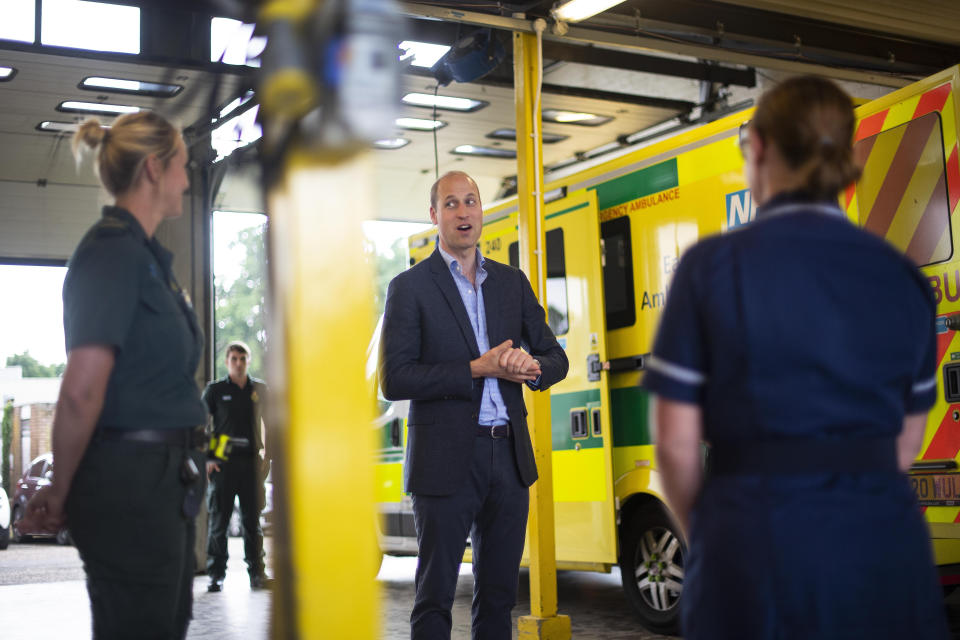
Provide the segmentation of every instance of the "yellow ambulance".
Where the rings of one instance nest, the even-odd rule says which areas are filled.
[[[684,576],[685,540],[666,506],[655,462],[653,437],[648,420],[648,394],[638,386],[679,257],[697,239],[751,222],[756,210],[744,180],[737,129],[752,116],[748,109],[546,185],[545,219],[548,322],[569,356],[568,378],[551,388],[551,408],[557,568],[607,572],[619,564],[626,596],[644,626],[656,632],[675,632]],[[951,222],[960,199],[957,108],[960,104],[960,67],[955,67],[859,107],[855,151],[865,168],[863,178],[843,195],[842,204],[853,221],[886,238],[921,265],[938,298],[939,400],[929,419],[924,446],[911,478],[929,522],[944,585],[960,583],[960,339],[955,344],[949,313],[960,312],[960,262],[953,254],[959,238]],[[381,440],[377,484],[381,517],[379,540],[384,554],[415,554],[417,548],[410,501],[402,492],[404,406],[393,405],[377,424]],[[519,266],[516,198],[487,206],[480,248],[485,257]],[[435,230],[410,237],[411,262],[423,260],[435,249]]]

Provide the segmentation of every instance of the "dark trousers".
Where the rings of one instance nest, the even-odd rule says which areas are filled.
[[[163,445],[122,442],[91,442],[74,477],[66,506],[69,529],[84,565],[92,611],[93,637],[98,640],[137,638],[165,640],[185,638],[192,610],[192,589],[195,564],[194,547],[194,521],[183,516],[183,505],[187,488],[181,481],[184,448]],[[199,469],[203,467],[203,454],[190,452]]]
[[[207,574],[215,579],[224,577],[228,560],[227,533],[229,523],[234,507],[235,498],[239,498],[239,502],[245,559],[250,576],[261,575],[264,570],[263,534],[260,525],[260,514],[264,505],[264,486],[260,468],[261,460],[259,456],[250,454],[235,454],[229,461],[220,463],[220,470],[211,475],[208,493],[209,527],[207,554]]]
[[[415,578],[416,596],[411,618],[411,639],[416,640],[449,640],[452,626],[451,609],[454,599],[459,570],[469,533],[473,554],[474,592],[472,607],[472,640],[510,640],[512,633],[511,611],[517,600],[518,579],[527,521],[529,491],[521,482],[514,458],[512,439],[495,439],[477,436],[470,473],[464,485],[454,494],[443,496],[413,494],[413,509],[419,547],[419,557]]]

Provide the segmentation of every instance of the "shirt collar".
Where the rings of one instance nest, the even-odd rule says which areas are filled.
[[[113,218],[123,222],[137,238],[145,242],[149,241],[144,229],[138,220],[126,209],[113,205],[105,205],[102,210],[102,216],[106,218]]]
[[[438,242],[437,247],[444,261],[452,272],[453,271],[459,272],[460,265],[457,259],[442,248]],[[478,273],[484,271],[483,265],[484,267],[485,259],[479,250],[480,249],[476,249],[477,270]]]
[[[824,206],[824,205],[839,209],[839,206],[836,200],[819,200],[803,190],[791,191],[778,193],[765,203],[757,208],[757,212],[756,216],[758,220],[769,216],[771,212],[785,205],[804,204]]]

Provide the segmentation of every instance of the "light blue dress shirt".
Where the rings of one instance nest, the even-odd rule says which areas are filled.
[[[482,289],[482,285],[488,275],[484,267],[485,259],[477,249],[477,266],[475,278],[476,286],[472,284],[462,272],[461,267],[457,260],[438,246],[441,256],[449,268],[455,282],[468,315],[481,354],[487,352],[490,348]],[[509,420],[506,406],[499,389],[498,379],[493,377],[485,377],[482,399],[478,422],[480,425],[491,426],[506,424]]]

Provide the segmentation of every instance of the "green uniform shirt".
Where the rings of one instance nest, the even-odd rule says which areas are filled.
[[[171,269],[172,255],[153,238],[148,238],[139,222],[127,211],[119,207],[105,206],[102,219],[86,233],[69,261],[63,289],[65,341],[67,352],[77,347],[99,345],[113,347],[115,354],[115,364],[109,380],[98,426],[135,429],[182,428],[204,424],[206,415],[193,377],[200,359],[203,338],[192,307],[174,279]]]
[[[246,385],[241,387],[232,382],[228,375],[222,379],[210,382],[203,391],[202,398],[213,420],[213,432],[218,435],[226,435],[232,438],[244,438],[249,441],[253,450],[257,451],[263,448],[260,427],[267,390],[264,382],[248,375]]]

